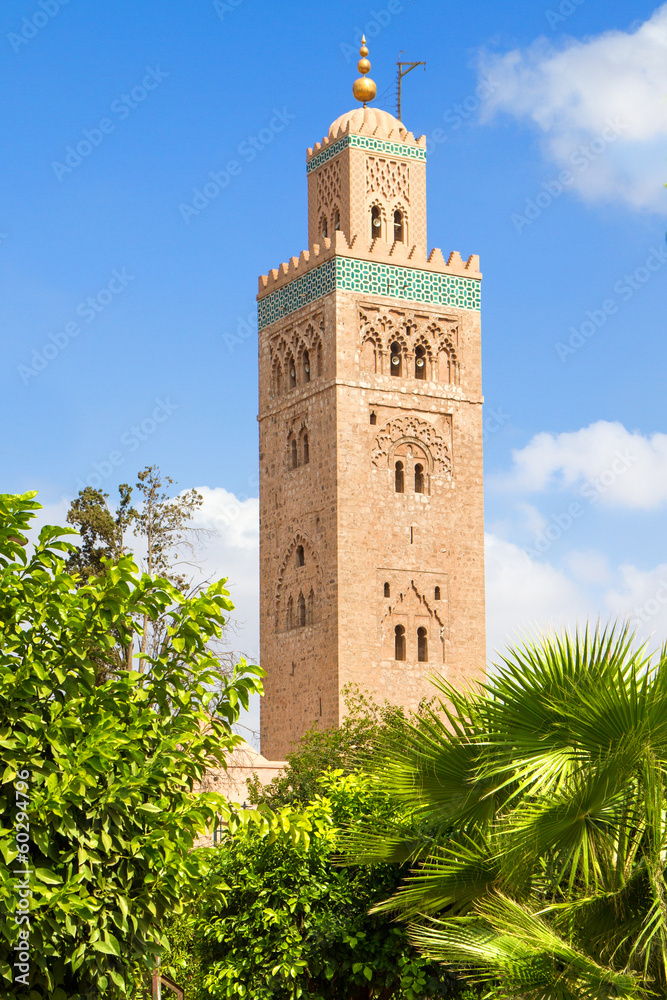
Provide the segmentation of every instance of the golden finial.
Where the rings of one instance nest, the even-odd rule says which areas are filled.
[[[367,101],[371,101],[376,97],[377,89],[375,82],[371,79],[366,77],[371,68],[371,64],[368,58],[369,51],[366,45],[365,36],[362,36],[362,43],[359,53],[361,57],[358,63],[358,71],[363,75],[353,83],[353,95],[358,101],[362,102],[365,108]]]

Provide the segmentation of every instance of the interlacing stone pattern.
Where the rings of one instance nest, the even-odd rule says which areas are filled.
[[[423,270],[344,257],[335,257],[259,300],[258,305],[258,327],[262,329],[307,304],[335,290],[343,290],[426,304],[432,304],[479,311],[481,300],[480,282],[476,279],[442,274]]]

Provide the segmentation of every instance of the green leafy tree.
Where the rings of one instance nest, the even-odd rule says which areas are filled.
[[[207,530],[194,527],[190,523],[204,500],[194,488],[172,498],[167,491],[176,484],[171,478],[163,475],[157,466],[148,466],[138,474],[136,488],[139,498],[133,507],[134,488],[127,484],[118,486],[119,498],[115,509],[110,508],[108,493],[89,487],[84,488],[71,504],[66,518],[79,534],[82,543],[70,552],[66,566],[82,585],[93,576],[101,576],[124,555],[132,553],[131,536],[142,555],[141,562],[150,577],[166,579],[182,594],[194,594],[199,588],[193,586],[183,569],[194,553],[195,543]],[[155,621],[143,615],[138,644],[133,634],[126,644],[121,643],[118,635],[111,669],[131,668],[135,652],[157,654],[162,644],[168,640],[168,615],[163,614]],[[100,678],[105,679],[107,674],[100,670]]]
[[[108,494],[91,487],[85,487],[72,502],[66,520],[75,527],[81,538],[81,546],[71,551],[67,561],[67,568],[85,582],[92,576],[104,575],[108,563],[115,563],[128,551],[125,540],[126,533],[133,523],[137,515],[131,504],[132,487],[122,483],[119,487],[119,502],[116,510],[113,514],[107,504]]]
[[[257,777],[249,780],[249,800],[254,803],[263,803],[273,808],[285,805],[307,804],[318,795],[324,794],[323,777],[331,770],[341,770],[345,775],[367,768],[382,746],[406,720],[404,708],[385,702],[381,705],[356,685],[348,684],[342,692],[347,712],[340,725],[321,730],[317,723],[307,731],[287,757],[287,765],[275,779],[263,786]]]
[[[410,921],[410,938],[424,955],[465,971],[472,981],[524,998],[655,997],[667,995],[667,648],[655,659],[646,657],[626,630],[609,629],[545,639],[510,650],[480,693],[463,693],[440,681],[441,704],[420,720],[408,724],[378,773],[381,783],[393,789],[398,808],[408,811],[410,822],[403,832],[391,824],[351,831],[345,848],[355,862],[411,862],[411,872],[396,893],[374,909],[378,913],[394,913]]]
[[[160,923],[165,912],[179,912],[187,902],[197,868],[190,852],[198,834],[224,806],[217,796],[192,793],[207,767],[224,765],[225,754],[239,742],[231,728],[252,692],[260,690],[259,668],[240,666],[231,677],[222,677],[207,644],[219,633],[232,606],[222,580],[194,598],[186,598],[167,580],[140,575],[130,556],[124,555],[82,585],[66,571],[73,545],[60,537],[69,530],[44,526],[29,555],[26,533],[39,505],[31,494],[0,497],[0,849],[6,866],[0,873],[0,897],[5,918],[0,925],[0,995],[35,1000],[72,1000],[85,996],[124,997],[164,950]],[[169,640],[155,655],[146,654],[149,672],[124,671],[97,685],[98,658],[106,653],[111,664],[117,635],[126,644],[145,615],[150,621],[166,615]],[[15,873],[29,862],[30,895],[27,920]],[[28,942],[30,959],[25,972],[15,966],[16,946]]]
[[[369,909],[395,887],[399,873],[389,864],[342,868],[335,862],[341,827],[358,823],[361,816],[371,823],[385,822],[393,806],[387,796],[366,776],[331,772],[319,781],[327,793],[298,811],[284,805],[275,816],[270,838],[253,822],[226,832],[220,847],[195,852],[200,858],[201,894],[186,921],[172,921],[168,932],[174,948],[165,968],[187,988],[187,1000],[251,997],[255,1000],[295,1000],[300,997],[359,1000],[414,1000],[452,996],[457,981],[434,963],[421,957],[408,942],[405,928],[377,915],[369,915]]]

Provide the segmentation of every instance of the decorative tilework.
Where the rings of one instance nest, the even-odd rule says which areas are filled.
[[[310,173],[337,155],[345,148],[349,146],[400,157],[422,161],[426,161],[426,148],[419,146],[414,146],[409,144],[378,139],[371,137],[352,134],[347,134],[324,149],[310,160],[307,164],[307,173]]]
[[[307,304],[337,289],[416,302],[442,305],[479,311],[481,302],[480,280],[443,274],[395,265],[390,265],[344,257],[335,257],[258,301],[258,325],[261,329]]]
[[[259,300],[258,305],[258,324],[260,329],[270,324],[309,303],[336,289],[336,258],[332,258],[320,266],[295,279],[280,289]]]

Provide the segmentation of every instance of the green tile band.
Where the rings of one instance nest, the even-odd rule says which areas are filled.
[[[426,162],[426,148],[420,146],[352,134],[347,134],[314,156],[307,164],[307,173],[312,172],[335,156],[348,146],[393,156]]]
[[[435,304],[478,311],[481,305],[480,280],[411,268],[337,256],[297,278],[258,301],[258,328],[262,329],[307,304],[335,290],[342,290],[426,304]]]

